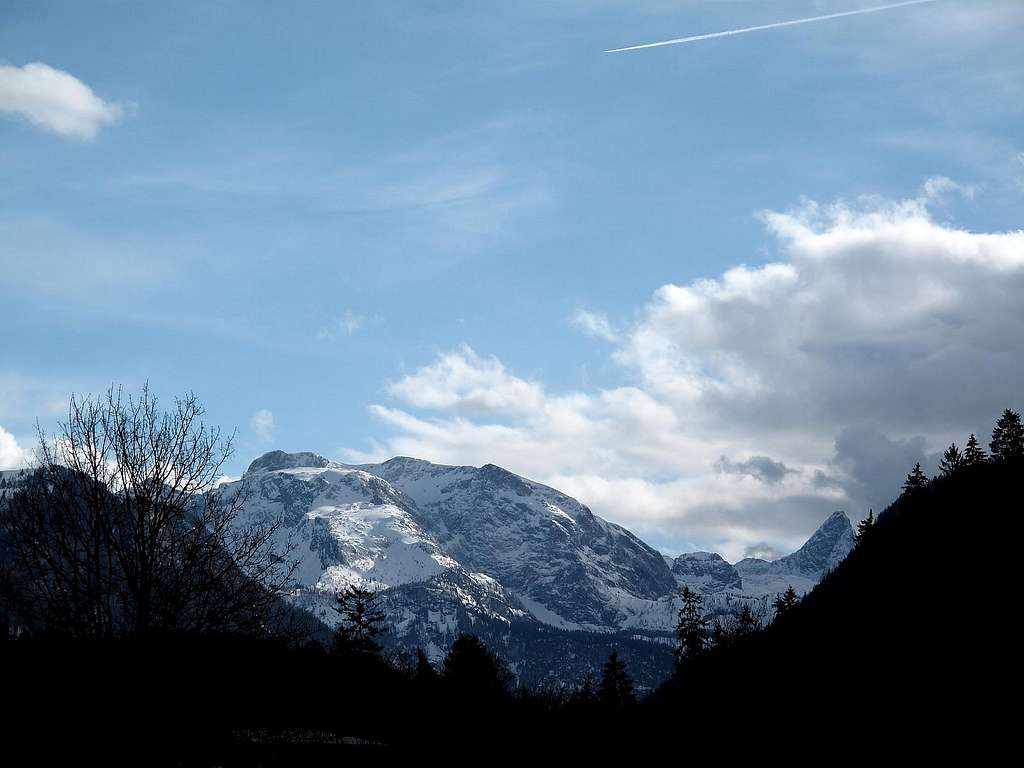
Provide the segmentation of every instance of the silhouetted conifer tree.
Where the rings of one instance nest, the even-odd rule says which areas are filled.
[[[368,655],[375,656],[380,653],[381,647],[375,639],[386,631],[385,615],[379,606],[378,593],[355,585],[350,585],[336,596],[337,605],[332,608],[340,615],[341,620],[333,639],[332,652],[336,655]]]
[[[999,419],[993,432],[990,444],[991,455],[994,460],[1007,461],[1024,457],[1024,425],[1021,420],[1020,414],[1007,408]]]
[[[903,485],[903,494],[912,494],[927,487],[928,483],[928,478],[924,473],[918,461],[909,475]]]
[[[761,623],[754,613],[749,604],[744,604],[737,616],[734,625],[732,635],[736,638],[742,638],[753,634],[761,629]]]
[[[777,619],[790,611],[799,603],[800,599],[792,585],[789,585],[785,592],[777,596],[772,605],[775,612],[775,618]]]
[[[945,451],[939,465],[940,470],[943,475],[949,477],[963,465],[963,455],[954,442]]]
[[[973,432],[967,442],[963,454],[961,466],[975,466],[983,463],[988,460],[985,452],[980,446]]]
[[[678,665],[687,659],[692,659],[704,650],[708,639],[707,622],[703,615],[703,604],[701,596],[685,585],[681,595],[683,604],[679,613],[676,631],[676,635],[678,644],[675,652]]]
[[[618,708],[635,703],[632,677],[628,674],[625,663],[619,658],[617,650],[613,650],[603,667],[598,696],[601,703],[609,707]]]
[[[873,510],[869,510],[869,514],[868,517],[860,521],[857,525],[857,530],[854,537],[854,546],[860,546],[869,534],[873,527],[875,522]]]
[[[489,650],[479,638],[473,635],[462,634],[453,643],[443,662],[443,677],[454,689],[456,693],[469,698],[477,699],[481,697],[490,698],[508,695],[512,683],[513,677],[502,660]]]

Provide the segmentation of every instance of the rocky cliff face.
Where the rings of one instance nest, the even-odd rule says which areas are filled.
[[[411,459],[402,458],[359,468],[387,480],[415,501],[418,517],[448,554],[468,568],[489,574],[514,593],[542,622],[573,629],[605,629],[618,627],[622,619],[621,601],[635,599],[655,600],[673,591],[676,583],[661,555],[629,532],[594,515],[588,508],[562,493],[492,465],[481,467],[445,467]]]
[[[694,552],[681,555],[673,561],[671,570],[680,587],[685,585],[702,593],[713,594],[725,591],[742,591],[743,587],[742,579],[734,566],[725,561],[719,554],[708,552]]]
[[[836,567],[853,548],[854,533],[850,520],[843,511],[837,511],[828,518],[800,549],[790,555],[772,562],[751,558],[739,561],[735,568],[742,578],[745,592],[752,595],[773,595],[784,590],[791,584],[801,595],[813,588],[827,572]]]

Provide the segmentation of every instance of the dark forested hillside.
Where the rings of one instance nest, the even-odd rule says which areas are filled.
[[[689,721],[696,727],[723,728],[722,712],[731,712],[731,723],[758,726],[828,721],[846,728],[860,723],[872,730],[926,720],[932,726],[953,724],[952,736],[969,727],[995,728],[1006,712],[1000,695],[1016,696],[1015,625],[1017,543],[1021,540],[1021,482],[1024,477],[1024,462],[1018,458],[966,467],[909,490],[881,514],[851,554],[795,607],[764,630],[724,648],[712,648],[688,663],[646,703],[649,716]]]

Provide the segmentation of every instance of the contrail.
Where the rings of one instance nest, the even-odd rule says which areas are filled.
[[[800,19],[779,22],[745,28],[712,33],[679,38],[663,41],[606,50],[605,53],[613,53],[680,44],[770,29],[803,24],[857,15],[884,11],[909,6],[934,2],[938,0],[906,0],[902,2]]]

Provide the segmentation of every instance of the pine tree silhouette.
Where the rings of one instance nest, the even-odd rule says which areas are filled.
[[[733,629],[733,634],[734,638],[742,638],[753,634],[761,629],[761,623],[755,615],[749,604],[744,604],[736,617]]]
[[[341,620],[333,638],[332,653],[336,655],[364,655],[377,656],[382,649],[375,639],[386,631],[385,615],[379,606],[379,597],[376,592],[351,584],[336,596],[337,605],[332,608],[340,615]]]
[[[789,585],[787,589],[784,593],[777,595],[772,605],[775,612],[775,618],[776,620],[790,611],[799,603],[800,599],[792,585]]]
[[[943,475],[949,477],[963,465],[964,459],[963,455],[954,442],[945,451],[939,465],[940,470]]]
[[[633,687],[633,680],[627,671],[625,663],[620,659],[617,650],[613,650],[603,666],[601,679],[599,687],[598,697],[603,705],[613,708],[619,708],[635,703],[635,697]]]
[[[903,485],[903,494],[911,494],[926,488],[928,484],[928,478],[924,473],[919,462],[915,464],[913,470],[908,475],[906,480]]]
[[[868,517],[860,521],[857,525],[857,530],[854,539],[854,546],[860,546],[870,533],[874,525],[875,521],[873,510],[869,510],[869,514]]]
[[[972,432],[966,444],[962,459],[962,467],[975,466],[983,463],[988,460],[985,452],[980,446],[974,434]]]
[[[683,604],[678,616],[676,631],[678,645],[676,651],[677,664],[681,664],[685,660],[694,658],[704,650],[708,638],[707,623],[703,615],[703,602],[701,596],[685,585],[681,595]]]
[[[1024,425],[1021,420],[1020,414],[1007,408],[999,419],[993,432],[990,444],[991,455],[994,460],[1007,461],[1024,457]]]
[[[455,693],[462,698],[464,703],[503,697],[509,693],[514,677],[500,658],[488,648],[477,636],[462,633],[453,643],[443,662],[443,678],[453,688]]]

